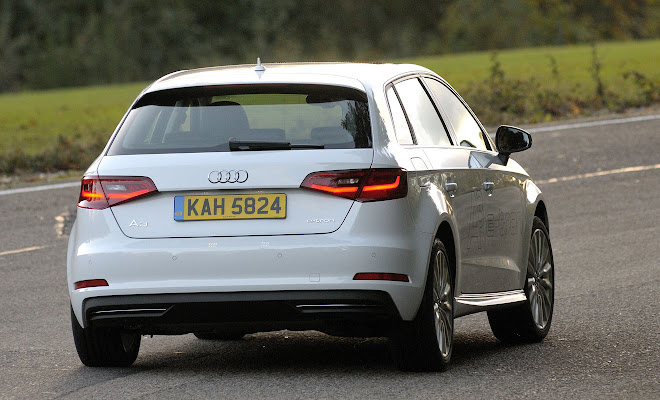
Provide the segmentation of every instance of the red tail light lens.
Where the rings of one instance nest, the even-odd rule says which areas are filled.
[[[399,169],[372,169],[369,174],[358,198],[359,201],[374,201],[396,199],[406,197],[408,188],[407,183],[407,174],[405,170]]]
[[[390,273],[356,273],[353,280],[383,280],[392,281],[409,282],[409,278],[406,274]]]
[[[102,209],[132,200],[157,192],[157,188],[151,179],[146,177],[105,177],[87,176],[82,179],[81,189],[78,206],[82,208],[97,209]]]
[[[90,280],[78,281],[74,283],[74,289],[77,290],[81,289],[86,288],[94,287],[109,286],[108,282],[104,279],[94,279]]]
[[[340,197],[355,200],[360,189],[360,184],[368,171],[366,170],[349,170],[347,171],[337,171],[317,172],[308,175],[301,184],[301,188],[309,189],[329,193]]]
[[[407,171],[400,169],[370,169],[365,170],[328,171],[311,173],[305,178],[300,187],[307,189],[319,191],[345,198],[362,202],[388,200],[406,197],[408,188],[407,183]]]

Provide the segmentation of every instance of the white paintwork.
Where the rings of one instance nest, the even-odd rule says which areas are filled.
[[[486,171],[513,177],[522,192],[531,183],[523,169],[512,160],[506,165],[475,166],[470,161],[477,153],[464,148],[403,146],[397,145],[384,89],[389,82],[407,75],[436,75],[422,67],[411,65],[329,64],[264,64],[266,71],[254,72],[254,65],[212,68],[174,73],[160,79],[142,93],[185,86],[208,85],[277,83],[302,83],[345,86],[365,91],[369,102],[374,149],[121,156],[105,156],[91,165],[87,174],[147,176],[152,177],[161,194],[103,210],[80,209],[70,237],[67,261],[68,285],[74,312],[81,323],[82,302],[85,298],[126,294],[351,289],[381,290],[390,294],[402,318],[409,321],[415,317],[423,294],[432,242],[441,224],[446,223],[451,227],[456,247],[456,297],[471,295],[463,289],[479,287],[473,283],[490,281],[502,290],[482,290],[488,292],[521,290],[527,250],[516,250],[508,261],[495,257],[492,262],[462,251],[469,241],[470,212],[469,193],[482,191],[481,182]],[[207,181],[207,173],[219,166],[228,169],[250,169],[251,190],[287,193],[291,202],[290,220],[280,224],[234,221],[172,222],[172,197],[177,194],[210,192],[214,186]],[[298,187],[308,172],[316,171],[367,167],[376,168],[400,167],[408,170],[408,198],[370,203],[361,203],[321,194],[302,192]],[[526,247],[536,204],[543,199],[539,190],[520,196],[520,246]],[[356,272],[389,272],[409,275],[410,282],[352,281]],[[302,220],[324,217],[318,213],[336,214],[334,226],[308,228]],[[449,198],[443,186],[452,177],[460,177],[459,189],[467,188],[465,197]],[[89,279],[107,279],[109,287],[73,290],[74,282]],[[486,302],[478,306],[457,303],[456,316],[486,309]],[[147,220],[149,224],[128,233],[130,222],[137,217]],[[469,262],[490,268],[494,275],[480,276],[484,269],[463,269]],[[498,305],[505,299],[519,301],[518,295],[500,297]],[[498,271],[515,271],[505,279]]]
[[[313,235],[289,235],[217,238],[137,239],[127,238],[119,229],[110,210],[96,210],[80,209],[70,237],[68,271],[68,285],[74,310],[80,321],[83,298],[104,295],[166,293],[279,290],[365,289],[386,291],[392,296],[402,316],[408,320],[414,317],[423,291],[427,262],[427,247],[433,236],[415,230],[405,204],[405,199],[372,203],[355,203],[341,228],[331,234]],[[410,276],[411,283],[376,281],[352,281],[355,272],[400,272]],[[78,290],[73,290],[74,281],[99,278],[106,279],[111,286]],[[317,274],[319,278],[315,283],[311,281],[310,274]]]
[[[330,149],[324,150],[270,151],[248,152],[158,154],[105,156],[98,167],[99,176],[131,175],[150,177],[160,192],[156,195],[111,208],[123,233],[132,238],[231,236],[327,233],[335,231],[343,222],[353,203],[345,199],[299,188],[305,177],[310,173],[318,171],[356,169],[367,169],[372,165],[373,149]],[[173,220],[174,196],[226,194],[241,194],[284,193],[287,197],[287,215],[285,219],[255,220],[180,221]],[[245,183],[211,183],[207,176],[213,170],[246,170],[250,175]]]

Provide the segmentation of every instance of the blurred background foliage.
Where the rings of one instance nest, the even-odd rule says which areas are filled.
[[[464,0],[368,1],[342,0],[239,0],[231,1],[197,0],[0,0],[0,92],[96,84],[152,80],[168,72],[184,68],[212,65],[254,62],[257,56],[268,62],[283,61],[378,60],[477,50],[501,49],[515,47],[580,43],[592,41],[655,38],[660,36],[660,0],[509,0],[487,1]]]

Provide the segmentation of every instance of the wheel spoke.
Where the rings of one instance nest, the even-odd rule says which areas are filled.
[[[443,303],[448,302],[450,294],[451,288],[449,284],[450,283],[445,282],[442,292],[440,294],[440,298],[439,298]]]
[[[540,300],[538,291],[537,286],[533,285],[529,287],[529,292],[528,296],[530,304],[531,312],[535,323],[539,324],[540,313],[540,309],[541,305],[539,303]]]
[[[543,288],[541,288],[540,290],[541,296],[542,294],[543,304],[544,310],[547,311],[548,316],[552,307],[552,300],[551,291]]]
[[[452,328],[450,318],[446,312],[441,312],[440,319],[437,329],[438,334],[437,338],[441,353],[444,355],[448,354],[448,350],[451,345],[451,341],[450,338],[452,334]]]
[[[545,295],[543,290],[541,288],[539,292],[540,318],[538,322],[538,323],[540,327],[545,327],[546,322],[549,315],[549,310],[546,305]]]
[[[537,325],[542,325],[542,308],[540,295],[537,290],[534,305],[534,319]]]
[[[543,278],[548,278],[550,274],[552,269],[552,265],[550,261],[548,260],[546,260],[542,267],[540,269],[540,273],[539,275]]]
[[[529,256],[528,254],[527,272],[528,276],[530,275],[534,275],[535,271],[536,255],[536,249],[534,243],[534,239],[532,239],[532,244],[530,247]]]
[[[532,301],[536,294],[537,289],[535,288],[537,287],[532,284],[531,283],[528,287],[528,292],[527,296],[530,302]]]
[[[534,281],[535,281],[533,277],[528,276],[527,279],[527,287],[531,287],[533,285]]]
[[[542,251],[542,243],[541,234],[539,230],[538,230],[534,233],[535,237],[536,255],[536,259],[535,270],[538,271],[538,267],[541,263]]]
[[[540,260],[539,267],[543,266],[544,264],[548,262],[548,258],[550,249],[549,244],[547,238],[544,234],[540,233],[539,234],[539,235],[541,239],[541,255]]]
[[[553,286],[552,282],[549,277],[544,277],[539,280],[539,284],[540,283],[542,288],[547,291],[551,291],[553,290]]]
[[[436,315],[436,322],[435,326],[436,334],[436,339],[441,352],[444,354],[446,350],[445,347],[445,324],[443,312],[439,311]]]
[[[451,339],[450,339],[452,335],[453,329],[452,325],[448,322],[444,325],[444,340],[445,348],[443,352],[443,354],[447,354],[449,349],[451,346]]]

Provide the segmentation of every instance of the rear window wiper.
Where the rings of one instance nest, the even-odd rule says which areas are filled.
[[[272,150],[310,149],[323,149],[325,146],[321,144],[291,144],[290,142],[280,141],[270,141],[248,140],[239,140],[232,138],[229,141],[229,149],[232,151],[249,151]]]

